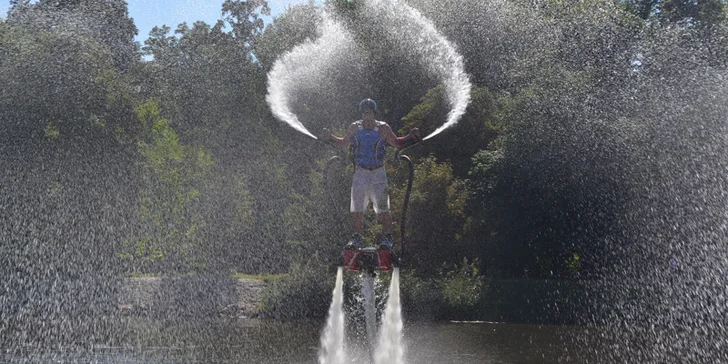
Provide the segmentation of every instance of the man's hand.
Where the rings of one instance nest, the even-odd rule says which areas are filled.
[[[402,137],[396,137],[393,132],[391,137],[395,138],[394,142],[389,144],[399,149],[406,148],[420,141],[420,133],[418,128],[412,128],[408,134]],[[391,129],[390,130],[391,133]]]
[[[335,145],[340,145],[341,143],[341,139],[335,136],[329,129],[323,127],[321,135],[321,139],[323,142]]]
[[[324,141],[329,141],[334,138],[333,137],[332,132],[328,129],[323,127],[321,135],[321,139]]]

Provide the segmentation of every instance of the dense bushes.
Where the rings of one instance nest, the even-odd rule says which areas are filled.
[[[432,320],[454,319],[459,320],[471,320],[481,318],[483,313],[478,311],[485,298],[485,281],[479,270],[477,261],[470,263],[466,260],[460,264],[440,266],[436,277],[424,276],[412,269],[402,269],[400,279],[400,286],[404,314],[413,319]],[[305,318],[324,318],[330,305],[335,281],[335,274],[315,264],[294,264],[290,272],[278,280],[270,282],[265,291],[261,312],[264,317],[288,319]],[[348,310],[362,310],[361,289],[363,276],[346,272],[345,275],[344,292]],[[376,287],[379,310],[385,306],[391,274],[379,274]]]

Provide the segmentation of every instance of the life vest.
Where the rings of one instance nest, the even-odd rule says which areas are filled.
[[[350,140],[353,157],[355,164],[366,169],[375,169],[383,166],[386,154],[386,149],[387,143],[378,133],[379,127],[385,123],[377,121],[374,129],[364,129],[362,119],[355,122],[358,128],[357,132]]]

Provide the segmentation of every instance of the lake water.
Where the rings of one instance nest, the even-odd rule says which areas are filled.
[[[23,347],[3,348],[0,358],[3,363],[259,363],[317,363],[317,355],[323,322],[280,322],[256,319],[221,318],[178,320],[151,320],[135,317],[125,321],[113,338],[97,339],[51,348]],[[523,325],[494,323],[409,323],[405,321],[404,333],[405,349],[405,362],[409,364],[430,364],[461,363],[465,364],[510,363],[526,364],[535,363],[583,362],[589,348],[576,344],[588,331],[579,327]],[[350,333],[348,347],[352,363],[366,363],[365,347],[356,338],[356,333]]]

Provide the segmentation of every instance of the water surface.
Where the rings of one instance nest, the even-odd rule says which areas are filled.
[[[311,321],[290,323],[255,319],[219,318],[200,320],[149,320],[141,318],[130,318],[119,329],[117,338],[91,339],[87,342],[67,344],[53,348],[23,347],[11,350],[4,348],[0,357],[3,363],[257,363],[262,364],[285,363],[318,363],[317,355],[323,322]],[[575,362],[574,357],[585,355],[589,348],[580,347],[571,339],[587,331],[579,327],[526,325],[494,323],[408,323],[405,318],[404,333],[405,364],[441,364],[452,363],[467,364],[510,363],[517,364]],[[353,363],[366,363],[366,356],[351,334],[348,345],[354,356]]]

